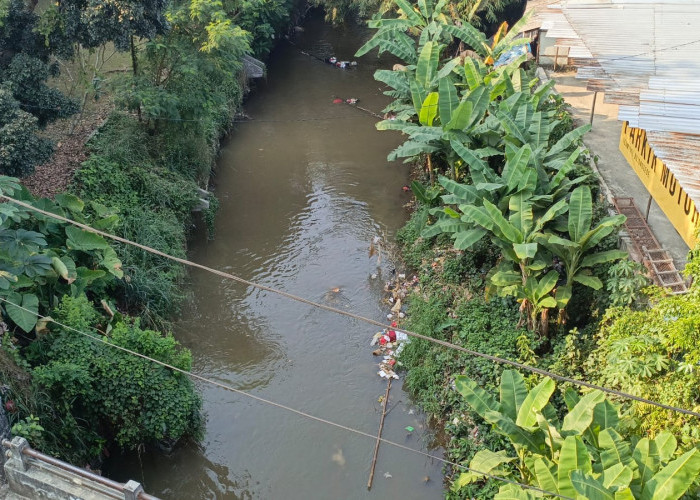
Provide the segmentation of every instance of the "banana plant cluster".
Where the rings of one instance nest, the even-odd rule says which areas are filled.
[[[533,486],[536,490],[512,484],[503,485],[494,499],[506,500],[564,497],[575,499],[604,500],[676,500],[686,493],[700,473],[700,451],[694,448],[682,453],[677,448],[676,438],[668,432],[660,432],[654,439],[642,438],[634,442],[623,438],[619,430],[620,418],[617,408],[599,391],[592,391],[581,397],[571,387],[563,394],[568,413],[560,420],[550,401],[555,389],[555,382],[547,377],[529,392],[520,373],[513,370],[504,370],[501,380],[499,401],[464,375],[457,377],[454,386],[474,410],[512,443],[516,457],[504,450],[496,452],[487,449],[477,452],[469,464],[471,471],[461,474],[453,486],[457,489],[472,482],[482,480],[487,474],[508,478],[516,482]]]
[[[406,65],[399,65],[393,70],[377,70],[374,78],[391,88],[384,93],[396,99],[384,111],[391,114],[392,119],[380,122],[376,127],[380,130],[399,130],[408,136],[407,141],[389,155],[389,160],[426,155],[430,175],[433,180],[432,155],[436,153],[457,178],[457,168],[462,161],[452,146],[452,142],[478,149],[482,155],[489,155],[488,150],[484,150],[473,144],[474,129],[484,121],[490,103],[515,86],[519,89],[524,84],[522,74],[517,68],[522,61],[495,70],[481,61],[460,56],[444,58],[443,53],[458,41],[462,44],[466,43],[487,61],[517,45],[527,43],[525,39],[513,39],[518,29],[513,29],[490,47],[485,36],[464,20],[454,20],[445,13],[446,2],[419,1],[416,7],[405,0],[395,0],[399,18],[375,19],[369,25],[379,30],[355,55],[360,56],[375,48],[381,53],[387,51],[400,58]]]
[[[551,176],[539,163],[529,144],[518,148],[507,143],[504,169],[499,176],[481,160],[474,158],[470,163],[473,184],[461,184],[442,177],[439,181],[448,194],[441,196],[444,206],[431,210],[438,220],[421,233],[424,238],[444,233],[452,234],[457,249],[467,250],[483,238],[488,236],[501,250],[503,259],[490,273],[489,292],[517,298],[529,329],[545,334],[548,330],[548,309],[558,308],[563,316],[571,296],[574,282],[599,290],[603,284],[591,272],[592,266],[624,258],[627,253],[616,250],[594,252],[596,245],[626,220],[622,215],[605,217],[593,227],[592,212],[593,203],[590,187],[584,183],[586,176],[569,179],[567,175],[579,154],[577,149],[562,163],[554,162],[556,173]]]
[[[0,206],[0,296],[8,301],[0,304],[0,310],[5,320],[9,320],[23,331],[28,333],[46,326],[38,321],[38,317],[57,305],[63,295],[78,296],[88,291],[105,289],[114,279],[123,277],[122,265],[115,251],[103,237],[9,202],[2,202]],[[96,203],[91,208],[94,214],[89,221],[83,201],[70,194],[57,194],[55,202],[47,199],[36,200],[13,178],[0,176],[0,193],[18,199],[37,208],[81,222],[88,222],[97,229],[111,230],[118,221],[118,216]]]
[[[375,78],[391,88],[385,93],[396,100],[386,109],[392,116],[376,124],[379,130],[399,130],[407,136],[407,140],[388,155],[388,159],[425,157],[432,185],[436,157],[451,173],[451,180],[440,176],[439,181],[446,193],[442,198],[443,206],[431,211],[436,221],[421,234],[425,238],[448,232],[453,238],[457,249],[466,250],[484,237],[489,237],[502,250],[503,260],[490,274],[488,292],[515,297],[520,304],[523,320],[531,329],[547,335],[550,309],[558,308],[562,322],[575,282],[597,289],[603,285],[589,272],[592,266],[621,258],[625,253],[616,251],[591,254],[596,245],[624,221],[624,217],[608,217],[592,227],[592,203],[590,189],[585,186],[589,175],[574,176],[580,153],[579,141],[591,127],[580,127],[555,140],[553,134],[561,122],[546,104],[553,82],[538,86],[536,81],[528,81],[520,66],[525,57],[496,68],[492,64],[502,53],[528,40],[515,38],[525,17],[503,36],[502,29],[490,46],[484,35],[465,21],[453,19],[444,13],[446,2],[419,1],[416,6],[405,0],[395,0],[399,17],[389,19],[375,19],[369,25],[379,30],[357,53],[361,55],[375,48],[389,52],[403,60],[407,65],[376,72]],[[472,48],[479,57],[443,57],[457,42]]]

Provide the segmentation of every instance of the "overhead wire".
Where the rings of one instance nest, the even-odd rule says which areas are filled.
[[[647,55],[654,55],[658,53],[670,50],[674,50],[682,47],[695,44],[700,43],[700,39],[690,41],[670,46],[630,55],[622,56],[613,58],[609,58],[601,57],[595,59],[602,60],[606,62],[624,60],[642,56]]]
[[[0,296],[0,301],[9,304],[33,315],[42,320],[53,323],[65,329],[86,337],[92,340],[159,365],[197,380],[274,407],[282,409],[308,419],[375,440],[379,439],[382,443],[413,453],[427,457],[475,474],[482,475],[489,478],[522,487],[526,489],[554,496],[568,500],[575,500],[566,496],[489,473],[476,470],[459,463],[451,461],[429,453],[383,438],[379,438],[373,434],[329,420],[253,394],[217,381],[180,368],[130,349],[110,342],[102,335],[96,336],[60,322],[48,316],[43,316],[38,313]]]
[[[252,118],[240,120],[234,119],[231,123],[235,124],[244,123],[281,123],[306,122],[344,120],[351,120],[356,118],[355,114],[346,116],[333,116],[306,118],[284,119],[258,119]],[[159,117],[154,119],[163,121],[178,122],[186,122],[199,123],[204,122],[207,120],[199,119],[192,119],[170,118]],[[20,108],[24,107],[55,111],[61,111],[61,108],[54,108],[21,103],[20,104]]]
[[[202,270],[243,284],[250,287],[270,292],[310,306],[364,322],[382,328],[387,326],[383,323],[357,314],[320,303],[265,285],[258,283],[185,259],[173,256],[148,246],[94,228],[90,226],[36,207],[0,192],[0,198],[51,218],[62,221],[103,237],[122,243],[136,247],[155,255],[174,261],[186,266]],[[546,370],[508,359],[465,348],[456,344],[399,328],[394,328],[397,332],[467,354],[501,364],[507,365],[564,382],[594,390],[599,390],[603,392],[620,398],[627,399],[696,417],[700,417],[699,412],[662,403],[621,391],[565,376]]]

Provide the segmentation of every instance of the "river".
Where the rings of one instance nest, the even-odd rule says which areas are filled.
[[[402,140],[397,134],[375,131],[375,118],[345,104],[333,104],[333,98],[359,98],[361,106],[379,111],[389,102],[371,76],[377,68],[388,65],[374,54],[360,58],[358,67],[343,71],[303,53],[351,59],[354,52],[372,33],[365,27],[352,25],[334,29],[312,14],[292,44],[282,40],[269,59],[267,81],[258,85],[244,106],[252,121],[238,124],[224,143],[212,183],[221,202],[214,241],[194,237],[189,254],[194,261],[297,295],[383,321],[388,307],[382,304],[383,288],[392,264],[385,254],[380,263],[368,254],[370,243],[376,235],[391,241],[407,217],[403,205],[411,199],[401,188],[408,182],[407,166],[386,163],[386,154]],[[323,424],[207,384],[197,384],[203,395],[207,426],[201,443],[180,445],[168,456],[156,453],[130,454],[110,461],[109,476],[122,480],[132,478],[142,482],[149,493],[168,499],[232,498],[301,499],[425,499],[442,497],[441,462],[386,445],[380,447],[373,490],[366,487],[374,445],[373,439]],[[376,435],[386,383],[376,375],[378,368],[369,344],[376,327],[198,271],[190,272],[192,297],[174,331],[179,341],[193,352],[193,371],[198,374],[343,425]],[[392,388],[383,437],[428,452],[432,434],[398,380]]]

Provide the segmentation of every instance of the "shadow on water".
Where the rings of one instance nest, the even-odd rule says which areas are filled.
[[[348,59],[370,34],[367,28],[349,25],[336,31],[312,15],[294,45],[282,41],[270,58],[267,83],[261,83],[245,105],[252,121],[238,124],[224,144],[214,180],[216,193],[221,202],[214,241],[196,240],[189,249],[193,260],[284,291],[379,320],[385,319],[382,278],[370,279],[371,274],[389,275],[388,264],[368,257],[369,242],[376,236],[392,237],[405,220],[403,206],[411,197],[400,189],[407,181],[407,168],[386,162],[386,154],[402,141],[398,134],[376,132],[374,118],[348,106],[332,102],[335,96],[359,98],[366,108],[379,111],[389,102],[371,76],[378,67],[390,65],[373,55],[360,59],[358,68],[344,71],[302,53],[301,49],[322,57]],[[200,384],[207,419],[204,438],[200,444],[183,444],[166,457],[152,453],[126,455],[110,461],[110,476],[122,480],[132,477],[143,482],[150,493],[167,498],[282,498],[286,499],[385,498],[421,499],[442,497],[441,462],[385,445],[381,446],[373,490],[365,490],[374,446],[372,439],[316,422],[208,385]],[[386,382],[379,378],[369,343],[375,327],[198,271],[191,273],[192,298],[174,335],[193,352],[193,371],[311,414],[375,435],[381,409],[377,399],[385,393]],[[389,406],[394,406],[385,423],[384,438],[427,452],[434,436],[398,382],[392,388]]]

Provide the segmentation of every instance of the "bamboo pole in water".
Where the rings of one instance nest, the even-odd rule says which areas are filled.
[[[375,469],[378,455],[378,453],[385,417],[387,413],[386,411],[387,407],[392,378],[389,378],[385,395],[382,405],[382,413],[374,451],[371,467],[370,474],[367,486],[368,490],[370,490],[372,486]]]

